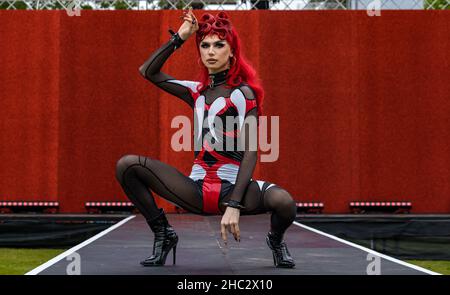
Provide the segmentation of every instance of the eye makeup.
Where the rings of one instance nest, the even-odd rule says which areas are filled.
[[[214,43],[216,46],[220,48],[224,46],[225,45],[223,41],[218,41]],[[208,48],[210,45],[210,43],[206,42],[202,42],[201,45],[202,48]]]

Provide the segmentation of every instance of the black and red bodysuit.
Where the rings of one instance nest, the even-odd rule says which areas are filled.
[[[189,178],[193,180],[198,188],[198,195],[202,203],[202,213],[213,214],[220,214],[219,203],[226,197],[236,200],[241,202],[249,185],[252,181],[257,183],[259,190],[258,202],[263,199],[262,195],[268,188],[274,185],[268,182],[251,179],[256,164],[257,152],[237,148],[239,136],[245,120],[249,116],[257,117],[257,103],[252,89],[245,83],[233,88],[227,87],[226,80],[227,70],[210,75],[211,82],[207,89],[199,93],[196,89],[200,82],[176,79],[160,71],[161,67],[177,47],[172,38],[152,54],[150,58],[141,66],[140,71],[144,77],[160,88],[182,99],[194,110],[194,161]],[[225,144],[230,139],[234,144],[234,149],[227,148]],[[226,118],[233,117],[237,119],[234,124],[228,124]],[[215,149],[210,143],[223,144],[221,149]],[[222,123],[220,129],[216,128],[214,122],[219,119]],[[250,132],[257,132],[256,128]]]
[[[116,177],[127,196],[142,214],[155,235],[153,255],[141,263],[146,266],[162,265],[168,252],[173,246],[175,262],[175,251],[178,237],[166,218],[163,208],[158,208],[153,192],[175,205],[195,214],[224,214],[223,220],[237,213],[235,208],[239,208],[239,215],[249,215],[272,212],[270,219],[270,231],[266,237],[266,241],[273,254],[274,264],[279,267],[293,267],[294,263],[283,240],[284,231],[294,222],[296,214],[295,202],[288,192],[279,186],[269,182],[251,179],[257,160],[257,147],[254,138],[258,131],[257,122],[257,101],[251,87],[245,83],[228,88],[226,79],[228,69],[210,75],[210,85],[199,93],[198,88],[200,82],[176,79],[160,71],[164,63],[180,44],[179,36],[173,33],[172,38],[154,52],[140,68],[140,73],[155,85],[185,101],[192,108],[194,116],[194,161],[189,177],[174,167],[154,158],[133,154],[125,154],[116,163]]]

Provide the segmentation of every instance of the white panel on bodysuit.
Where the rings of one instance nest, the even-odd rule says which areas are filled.
[[[245,97],[242,92],[238,89],[236,89],[231,93],[230,98],[232,102],[236,107],[238,111],[239,125],[239,131],[241,130],[244,122],[244,119],[246,111],[246,101]]]
[[[203,167],[197,164],[194,164],[192,167],[191,174],[188,176],[195,181],[200,179],[204,179],[206,175],[206,171],[203,168]]]
[[[237,176],[239,170],[239,166],[238,166],[234,164],[224,164],[217,170],[217,174],[222,180],[226,180],[233,184],[235,184]]]
[[[209,110],[208,115],[208,123],[211,134],[218,142],[218,138],[216,136],[215,129],[213,125],[216,114],[220,112],[226,105],[226,102],[224,97],[218,97],[212,104]]]
[[[204,96],[200,96],[196,101],[195,109],[196,109],[197,116],[199,125],[198,126],[198,133],[197,140],[201,137],[202,131],[203,122],[204,110],[205,98]],[[167,82],[174,83],[185,87],[190,89],[193,93],[198,93],[197,88],[197,86],[202,82],[183,80],[170,79],[165,82]]]
[[[265,182],[266,181],[256,180],[255,180],[257,183],[259,187],[260,191],[262,191],[263,186]],[[275,185],[275,183],[274,185],[273,183],[269,185],[265,190],[265,191],[271,187]],[[252,178],[251,180],[253,180]]]
[[[197,117],[197,124],[198,122],[197,128],[197,132],[198,132],[197,136],[197,140],[199,140],[202,135],[203,122],[204,116],[205,100],[205,96],[202,95],[198,97],[195,103],[195,109]]]
[[[181,80],[175,80],[171,79],[166,81],[169,82],[177,84],[185,87],[190,89],[193,93],[197,93],[198,92],[196,88],[200,83],[200,82],[193,81]]]

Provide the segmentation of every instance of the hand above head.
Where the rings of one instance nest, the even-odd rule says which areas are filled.
[[[239,242],[240,242],[240,231],[238,223],[239,225],[240,210],[236,208],[231,207],[227,207],[221,221],[221,235],[223,240],[226,245],[227,243],[227,231],[228,231],[232,234],[233,234],[235,240]]]
[[[181,18],[184,20],[178,31],[178,33],[181,39],[184,40],[188,39],[192,34],[196,32],[199,28],[198,22],[193,12],[192,11],[192,7],[189,7],[189,10],[183,12],[183,16],[180,16],[180,20]]]

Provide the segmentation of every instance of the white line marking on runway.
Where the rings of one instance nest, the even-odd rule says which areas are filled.
[[[83,242],[77,245],[62,253],[41,265],[30,271],[24,275],[35,275],[41,272],[47,268],[53,265],[64,258],[82,248],[98,239],[112,231],[116,229],[135,217],[135,215],[132,215],[117,223],[108,228],[94,236]]]
[[[308,230],[324,236],[350,246],[378,256],[382,258],[401,265],[432,275],[441,275],[440,273],[434,272],[424,268],[414,265],[392,257],[380,253],[370,249],[357,244],[353,243],[332,235],[310,227],[295,221],[293,223],[298,226]]]

